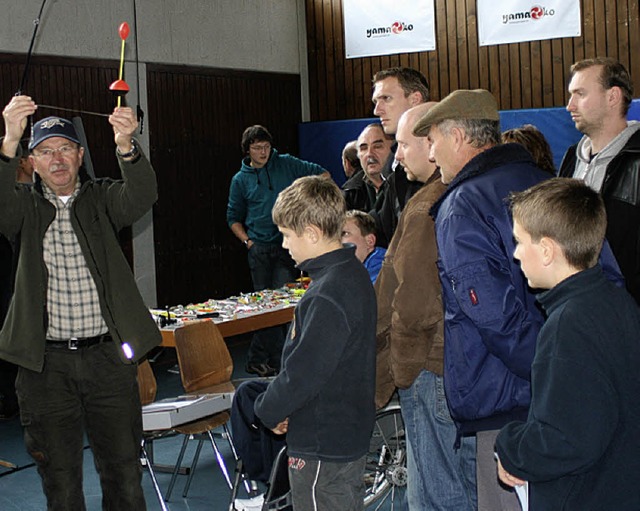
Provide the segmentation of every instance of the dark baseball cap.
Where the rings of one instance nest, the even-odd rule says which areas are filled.
[[[58,117],[52,116],[43,119],[34,124],[31,137],[28,148],[32,150],[43,141],[53,137],[60,137],[65,138],[80,145],[80,141],[74,126],[70,120]]]

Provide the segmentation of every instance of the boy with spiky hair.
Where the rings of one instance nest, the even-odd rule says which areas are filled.
[[[529,482],[529,507],[532,511],[543,510],[583,511],[610,509],[623,510],[640,509],[640,486],[632,474],[640,473],[640,335],[640,310],[630,295],[607,280],[598,262],[604,239],[607,221],[603,202],[599,195],[578,179],[555,178],[511,196],[516,246],[514,253],[531,287],[547,290],[536,297],[549,316],[538,336],[537,349],[532,368],[532,401],[527,421],[508,423],[497,436],[496,450],[499,457],[498,474],[503,483],[513,487]]]
[[[322,177],[312,176],[298,179],[279,194],[272,212],[273,218],[283,236],[283,247],[288,250],[300,270],[307,272],[313,281],[299,303],[283,349],[282,370],[255,403],[255,412],[263,424],[277,433],[287,432],[289,472],[294,508],[333,511],[362,510],[364,495],[363,476],[365,459],[374,423],[376,299],[367,271],[356,257],[354,247],[342,247],[341,234],[345,219],[345,201],[339,189],[332,181]]]

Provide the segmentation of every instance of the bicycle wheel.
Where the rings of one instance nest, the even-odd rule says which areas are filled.
[[[407,480],[406,461],[406,446],[405,431],[399,404],[392,403],[377,413],[369,451],[366,458],[364,481],[365,485],[365,496],[364,503],[366,507],[372,510],[379,510],[387,501],[391,506],[391,510],[404,501]]]

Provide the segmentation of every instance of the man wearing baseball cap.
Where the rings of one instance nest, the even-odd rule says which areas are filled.
[[[16,169],[22,152],[19,143],[29,119],[38,109],[31,97],[15,96],[3,110],[5,134],[0,147],[0,233],[19,242],[14,294],[0,338],[0,358],[20,366],[16,383],[26,447],[38,466],[49,509],[86,509],[82,488],[83,435],[86,431],[100,477],[105,509],[145,509],[139,458],[142,424],[135,363],[160,341],[160,335],[143,302],[118,241],[117,231],[141,218],[157,199],[155,172],[132,136],[139,125],[131,108],[116,108],[109,118],[114,134],[116,152],[123,179],[90,179],[82,165],[84,152],[72,122],[58,117],[43,118],[33,126],[28,158],[35,171],[34,185],[15,185]]]
[[[458,428],[458,441],[469,441],[465,436],[477,434],[476,468],[477,469],[478,510],[519,510],[520,506],[514,493],[501,488],[497,480],[493,449],[495,437],[502,426],[511,420],[526,418],[530,401],[530,372],[537,335],[543,320],[518,264],[513,257],[514,245],[510,215],[504,200],[510,192],[523,190],[550,176],[537,167],[527,151],[518,144],[500,145],[501,137],[497,102],[488,90],[457,90],[442,100],[416,122],[413,131],[416,136],[427,136],[431,144],[430,159],[440,167],[443,181],[449,186],[430,211],[435,220],[437,246],[440,258],[439,271],[445,307],[445,352],[444,385],[451,414]]]

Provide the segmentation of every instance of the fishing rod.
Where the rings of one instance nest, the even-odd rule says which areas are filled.
[[[34,28],[27,55],[25,66],[21,80],[19,88],[15,95],[17,96],[21,95],[25,87],[32,54],[37,33],[40,22],[42,15],[46,2],[46,0],[43,0],[38,15],[34,21]]]
[[[121,53],[118,80],[112,83],[109,88],[117,97],[117,106],[120,106],[122,96],[129,92],[129,87],[123,79],[125,41],[129,34],[129,25],[125,22],[119,26],[119,33],[121,40]],[[28,76],[36,38],[45,6],[47,0],[43,0],[37,16],[33,21],[34,27],[28,50],[24,68],[19,87],[15,94],[17,96],[22,95],[25,88]],[[62,111],[104,117],[109,117],[109,114],[90,111],[42,104],[38,104],[38,108],[47,108]],[[33,127],[33,116],[30,116],[31,120],[31,124]],[[134,17],[135,15],[135,3],[134,5]],[[141,113],[139,104],[138,108]]]

